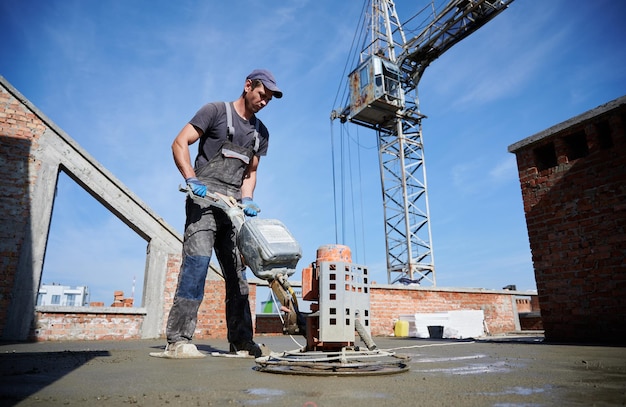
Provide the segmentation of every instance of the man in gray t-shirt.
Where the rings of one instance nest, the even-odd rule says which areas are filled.
[[[267,154],[269,135],[268,130],[255,115],[274,98],[282,98],[282,92],[277,86],[273,75],[268,70],[256,69],[246,79],[243,91],[238,99],[229,103],[211,103],[204,105],[180,132],[172,144],[174,160],[180,172],[195,195],[205,197],[207,190],[235,197],[242,202],[246,216],[256,216],[260,209],[253,200],[260,157]],[[165,351],[156,356],[175,358],[204,357],[191,342],[196,325],[198,309],[202,301],[205,281],[213,249],[224,276],[226,288],[226,319],[231,353],[245,351],[256,357],[261,356],[261,349],[253,340],[253,331],[245,269],[236,245],[236,232],[232,223],[223,210],[212,207],[201,207],[190,198],[186,198],[186,217],[181,269],[173,304],[168,317],[166,332],[168,344]],[[198,153],[192,167],[189,146],[199,141]]]

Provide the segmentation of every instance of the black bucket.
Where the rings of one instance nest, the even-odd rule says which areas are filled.
[[[444,328],[443,326],[428,326],[429,336],[431,338],[435,339],[439,339],[443,338],[443,334]]]

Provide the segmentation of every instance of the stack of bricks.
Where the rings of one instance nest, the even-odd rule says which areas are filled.
[[[133,307],[134,302],[133,298],[125,298],[124,295],[123,291],[115,291],[114,294],[114,301],[111,305],[111,307]]]

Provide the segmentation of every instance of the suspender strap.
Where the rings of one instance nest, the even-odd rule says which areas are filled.
[[[228,140],[232,141],[235,131],[233,124],[232,114],[232,110],[229,102],[224,102],[226,110],[227,120],[227,128]],[[255,127],[254,138],[255,140],[253,149],[255,153],[258,151],[260,143],[259,136],[260,120],[255,117]]]
[[[258,151],[260,142],[259,137],[260,120],[259,119],[255,117],[255,131],[254,136],[255,140],[254,147],[254,152],[256,153]]]
[[[234,129],[232,117],[232,113],[230,103],[226,102],[224,102],[225,108],[226,108],[227,122],[227,132],[229,140],[232,141],[235,132]]]

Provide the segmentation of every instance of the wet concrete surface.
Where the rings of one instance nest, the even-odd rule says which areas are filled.
[[[203,359],[173,360],[150,357],[149,353],[163,348],[164,341],[146,340],[115,342],[75,342],[0,343],[0,406],[129,406],[304,406],[311,407],[336,406],[626,406],[626,347],[546,344],[540,336],[523,335],[465,341],[406,338],[373,338],[379,348],[411,356],[407,371],[395,374],[370,376],[310,376],[261,372],[253,359],[240,359],[208,356]],[[257,343],[265,343],[274,351],[296,350],[300,347],[289,337],[256,337]],[[196,342],[199,350],[207,354],[228,349],[226,341],[208,340]],[[305,345],[304,337],[293,337],[300,344]]]

